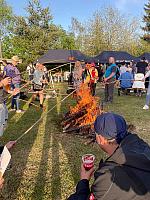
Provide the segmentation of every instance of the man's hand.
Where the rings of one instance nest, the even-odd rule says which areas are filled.
[[[0,181],[0,189],[2,189],[4,182],[4,180],[1,176]]]
[[[104,78],[104,82],[107,82],[108,80],[108,78]]]
[[[120,82],[121,81],[117,80],[115,85],[117,86],[115,87],[119,87],[120,86]]]
[[[6,78],[2,80],[1,79],[1,84],[4,86],[6,86],[10,84],[11,84],[11,79],[12,78],[8,77]]]
[[[20,89],[19,88],[15,88],[12,92],[13,97],[14,96],[18,94],[19,92],[20,94]]]
[[[145,82],[145,78],[146,80],[145,76],[142,80],[142,82]]]
[[[9,141],[6,145],[7,149],[10,150],[16,143],[16,141]]]
[[[92,176],[94,171],[94,167],[87,171],[84,167],[83,163],[82,162],[81,167],[80,178],[81,180],[85,179],[90,180]]]

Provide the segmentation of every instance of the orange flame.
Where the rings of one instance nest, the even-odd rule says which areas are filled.
[[[75,107],[71,108],[70,113],[73,114],[79,112],[84,109],[85,109],[85,114],[81,117],[79,117],[76,121],[75,125],[82,126],[86,125],[93,124],[96,119],[97,115],[101,112],[97,101],[96,98],[91,95],[91,93],[90,89],[87,84],[83,83],[84,84],[81,84],[79,89],[78,89],[76,93],[77,103]]]

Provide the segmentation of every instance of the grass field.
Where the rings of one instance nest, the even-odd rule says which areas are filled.
[[[74,104],[73,99],[69,98],[61,104],[59,103],[56,109],[49,113],[42,121],[17,143],[16,147],[12,151],[12,160],[11,162],[12,168],[5,173],[5,185],[1,193],[0,199],[9,200],[64,200],[74,191],[76,183],[79,179],[79,173],[81,158],[82,155],[86,153],[92,153],[96,155],[96,165],[103,156],[105,156],[99,149],[96,144],[94,145],[86,145],[84,139],[73,135],[62,134],[60,122],[64,113],[68,110],[68,106]],[[115,95],[114,103],[111,105],[105,105],[105,111],[113,111],[122,115],[126,118],[127,122],[136,126],[136,133],[142,137],[145,140],[150,143],[150,111],[144,111],[142,110],[145,100],[145,96],[138,98],[134,96],[119,96]],[[10,140],[14,140],[30,127],[37,119],[44,114],[41,110],[37,110],[35,106],[28,109],[28,105],[22,102],[22,107],[27,111],[22,114],[9,113],[9,118],[8,127],[2,139],[2,144],[4,144]],[[60,96],[56,99],[50,99],[45,101],[46,109],[47,111],[64,97]],[[97,95],[103,98],[103,89],[97,89]],[[62,93],[66,92],[64,84],[62,88]]]

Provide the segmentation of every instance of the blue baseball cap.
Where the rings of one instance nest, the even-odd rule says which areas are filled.
[[[117,114],[108,112],[109,113],[103,113],[103,114],[98,116],[94,124],[94,127],[95,131],[97,134],[102,136],[107,139],[115,139],[118,144],[120,144],[123,139],[128,135],[127,126],[125,119],[121,116]]]

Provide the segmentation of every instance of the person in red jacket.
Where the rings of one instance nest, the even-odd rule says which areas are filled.
[[[96,85],[99,78],[98,75],[98,70],[96,68],[95,63],[92,63],[90,69],[89,68],[90,78],[90,83],[89,83],[91,91],[92,96],[95,96]]]

